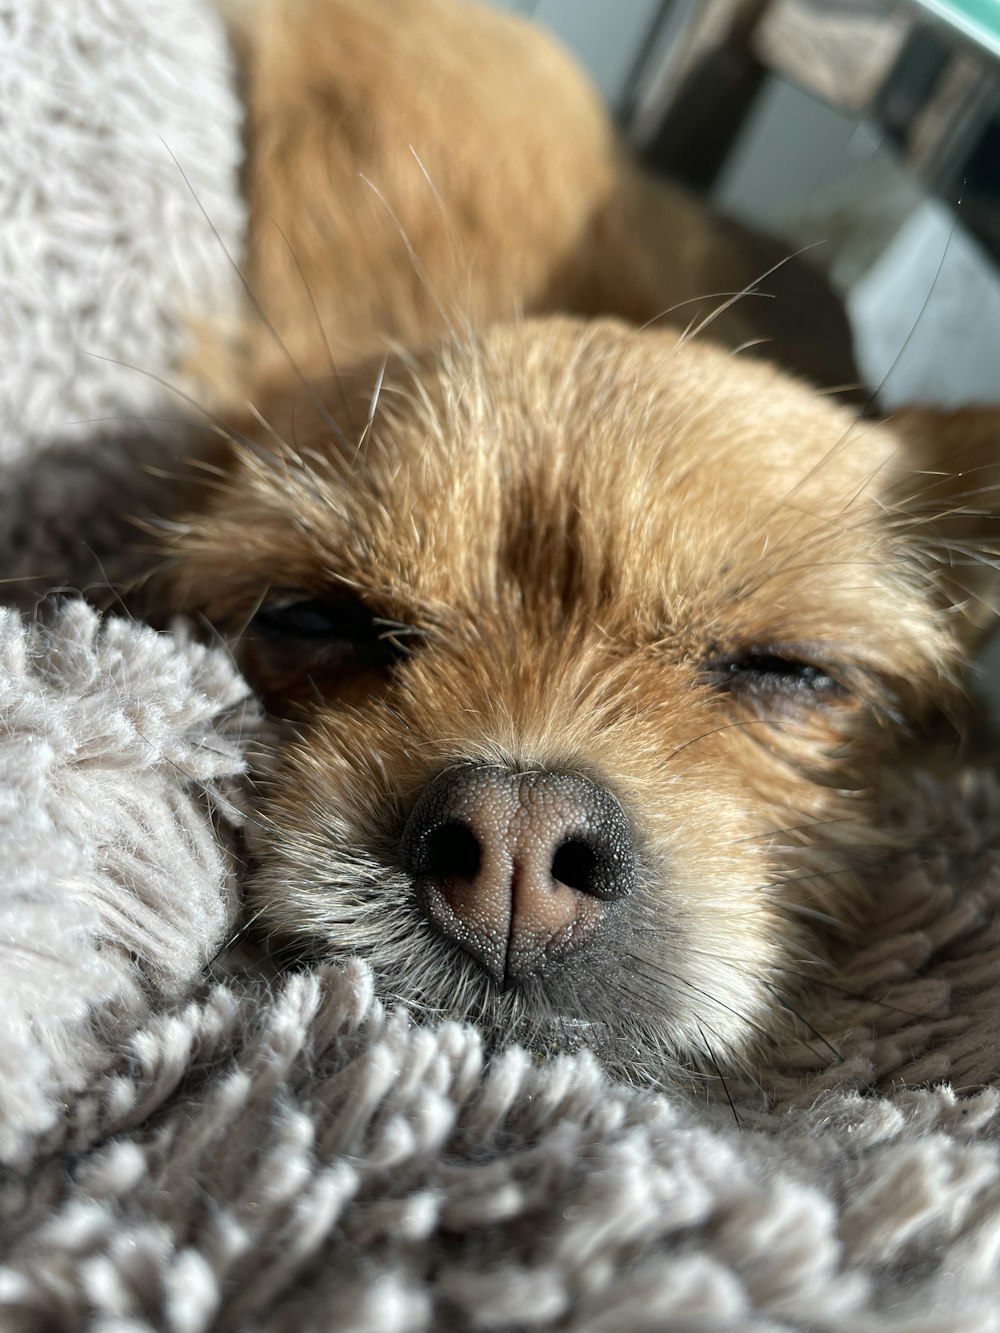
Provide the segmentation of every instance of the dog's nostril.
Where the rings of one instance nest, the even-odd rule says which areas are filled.
[[[571,839],[562,843],[556,850],[552,859],[551,872],[554,879],[578,892],[589,893],[593,892],[594,881],[598,858],[594,850],[584,842],[576,839]]]
[[[456,820],[450,820],[435,828],[428,836],[421,860],[421,873],[443,879],[474,879],[479,872],[482,861],[482,851],[479,841],[468,825]]]

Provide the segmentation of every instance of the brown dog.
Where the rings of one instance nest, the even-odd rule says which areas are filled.
[[[816,918],[849,919],[856,906],[853,872],[880,844],[869,818],[878,771],[899,732],[958,698],[956,678],[971,632],[940,564],[948,545],[981,546],[984,522],[963,512],[963,492],[981,489],[939,465],[927,416],[900,430],[870,424],[772,368],[674,332],[635,329],[617,319],[513,318],[523,311],[609,312],[642,320],[706,274],[665,276],[634,200],[644,192],[666,218],[673,207],[622,158],[591,95],[568,60],[525,26],[453,0],[264,0],[244,31],[253,110],[253,283],[297,369],[271,337],[249,337],[253,418],[239,429],[203,502],[179,524],[173,578],[177,604],[220,626],[289,735],[269,774],[249,914],[267,936],[315,955],[368,957],[384,994],[420,1011],[477,1020],[492,1037],[546,1049],[590,1043],[617,1071],[658,1082],[675,1061],[704,1051],[724,1066],[777,1024],[781,997],[814,955]],[[993,422],[957,416],[948,429],[970,441],[966,467],[995,452]],[[682,245],[708,255],[712,236],[685,232],[695,213],[686,204],[674,215]],[[338,372],[319,379],[327,341]]]

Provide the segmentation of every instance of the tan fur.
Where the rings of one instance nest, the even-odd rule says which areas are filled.
[[[290,358],[306,374],[324,374],[382,352],[387,338],[413,348],[451,331],[545,311],[619,315],[639,324],[666,316],[682,326],[699,324],[747,286],[763,294],[734,303],[714,320],[713,336],[733,347],[759,340],[790,368],[835,386],[855,379],[848,329],[839,306],[819,274],[766,238],[710,217],[693,201],[641,175],[618,143],[596,95],[574,62],[541,31],[514,17],[462,0],[261,0],[243,12],[241,37],[251,121],[247,186],[251,203],[250,272],[253,293],[285,348],[262,321],[250,320],[250,384],[287,376]]]
[[[671,1061],[700,1052],[725,1065],[780,1021],[780,997],[815,965],[814,918],[851,919],[856,867],[882,853],[868,818],[879,764],[899,730],[953,699],[962,647],[925,527],[906,500],[922,486],[891,428],[865,422],[773,369],[679,334],[561,316],[494,323],[522,308],[640,315],[663,291],[603,230],[626,167],[589,91],[561,53],[518,23],[446,0],[274,0],[259,11],[261,46],[253,51],[255,279],[281,298],[276,322],[311,385],[280,369],[265,339],[253,349],[257,417],[244,422],[204,502],[178,525],[174,587],[178,608],[198,611],[228,636],[250,676],[291,730],[267,777],[250,915],[269,937],[324,954],[368,956],[385,994],[432,1013],[477,1018],[494,1037],[544,1048],[589,1040],[618,1071],[659,1082]],[[450,765],[471,760],[584,774],[615,793],[635,830],[640,885],[611,944],[579,974],[500,994],[473,960],[442,939],[418,910],[398,853],[403,822],[425,784]],[[361,602],[409,649],[391,669],[361,670],[337,638],[283,642],[253,627],[262,605],[348,596]],[[804,663],[833,679],[822,689],[761,688],[730,669],[752,653]],[[405,219],[405,239],[355,173],[362,160]],[[340,372],[325,379],[308,292],[316,302]],[[277,123],[314,98],[317,123],[289,141]],[[288,252],[267,236],[269,208],[294,235],[303,284]],[[405,140],[420,143],[421,166],[394,151]],[[402,347],[386,365],[387,340]]]

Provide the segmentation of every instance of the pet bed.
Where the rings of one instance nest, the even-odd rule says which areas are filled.
[[[488,1060],[473,1029],[455,1024],[423,1028],[381,1007],[363,963],[261,978],[225,952],[238,916],[241,821],[253,817],[245,758],[263,723],[223,650],[89,609],[78,592],[127,566],[124,512],[142,511],[176,447],[177,404],[159,381],[180,385],[193,305],[219,312],[236,298],[227,251],[239,254],[239,110],[221,30],[201,0],[19,0],[0,7],[0,388],[0,576],[10,604],[0,628],[0,1329],[51,1330],[515,1330],[969,1330],[1000,1329],[1000,861],[1000,786],[987,774],[944,783],[917,775],[886,816],[906,831],[908,852],[873,876],[870,916],[843,969],[806,1000],[795,1037],[767,1059],[758,1082],[729,1083],[731,1097],[645,1092],[609,1082],[586,1055],[538,1064],[516,1050]],[[59,586],[64,599],[36,614],[37,590]]]

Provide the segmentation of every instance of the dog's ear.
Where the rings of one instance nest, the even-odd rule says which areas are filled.
[[[973,650],[982,638],[997,627],[1000,610],[1000,407],[981,407],[951,411],[919,408],[899,412],[888,423],[898,442],[891,504],[920,557],[929,562],[948,605],[956,609],[956,630],[965,647]]]

